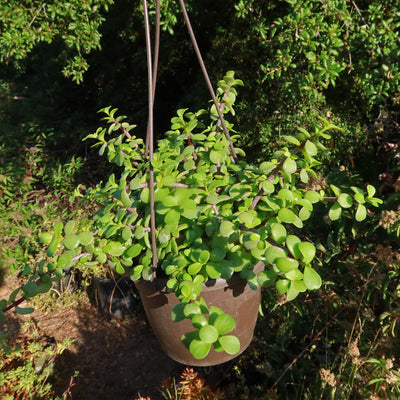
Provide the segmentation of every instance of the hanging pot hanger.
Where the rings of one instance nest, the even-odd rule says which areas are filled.
[[[149,159],[149,176],[150,198],[150,204],[151,212],[150,219],[152,254],[153,258],[152,262],[153,266],[153,278],[154,280],[158,262],[156,238],[155,208],[154,205],[154,172],[152,164],[153,160],[154,142],[154,115],[153,115],[155,95],[160,41],[160,0],[156,0],[156,15],[155,38],[153,60],[152,58],[151,41],[149,17],[147,4],[147,0],[142,0],[144,13],[146,44],[147,65],[148,87],[148,122],[146,138],[146,155]],[[226,125],[220,105],[218,102],[205,65],[188,15],[184,0],[179,0],[180,7],[182,11],[185,23],[204,78],[216,109],[225,135],[229,143],[232,158],[234,162],[237,162],[237,156],[229,133]]]

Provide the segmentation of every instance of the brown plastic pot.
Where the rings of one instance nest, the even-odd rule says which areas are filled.
[[[244,351],[252,341],[259,308],[261,289],[253,290],[248,286],[246,281],[235,275],[227,281],[221,278],[207,282],[204,286],[201,295],[205,300],[208,306],[215,305],[230,315],[236,320],[236,325],[232,333],[239,338],[241,345],[240,351],[236,354],[232,355],[225,352],[215,352],[213,347],[205,358],[200,360],[195,359],[181,341],[182,335],[195,330],[188,319],[178,322],[172,322],[171,317],[171,310],[179,301],[174,293],[169,293],[164,289],[158,289],[157,283],[140,280],[135,282],[138,290],[149,322],[163,350],[169,357],[182,364],[194,366],[211,366],[226,362],[236,357]]]

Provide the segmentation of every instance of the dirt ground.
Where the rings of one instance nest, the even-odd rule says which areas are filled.
[[[163,398],[158,388],[162,380],[168,377],[178,377],[185,367],[172,360],[162,352],[147,322],[143,311],[138,306],[134,313],[122,320],[112,319],[102,314],[92,301],[84,293],[63,304],[55,299],[58,304],[49,311],[45,307],[26,316],[18,316],[13,312],[6,313],[6,321],[0,324],[0,330],[5,330],[13,334],[18,333],[21,321],[34,320],[41,334],[49,336],[61,343],[67,336],[75,341],[70,348],[56,358],[56,373],[53,379],[53,386],[58,394],[62,394],[68,386],[71,378],[78,371],[71,391],[73,400],[134,400],[141,396],[157,400]],[[16,285],[15,277],[6,280],[0,290],[0,298],[5,298]]]

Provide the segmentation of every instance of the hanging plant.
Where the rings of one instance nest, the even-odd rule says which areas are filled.
[[[257,165],[246,163],[243,149],[234,147],[238,160],[232,156],[231,145],[221,130],[219,117],[214,106],[209,111],[201,110],[194,113],[182,108],[172,120],[171,128],[159,142],[153,154],[155,231],[157,264],[153,265],[153,249],[150,223],[151,219],[149,165],[144,142],[133,135],[133,126],[109,107],[102,110],[107,127],[102,127],[85,139],[94,141],[99,153],[121,169],[120,177],[111,174],[106,182],[88,190],[83,199],[99,203],[102,207],[93,215],[93,227],[89,230],[77,231],[75,222],[57,223],[48,248],[48,256],[53,258],[52,265],[58,270],[71,267],[85,269],[103,266],[106,271],[109,267],[120,275],[128,274],[133,281],[165,279],[167,290],[175,293],[180,302],[173,310],[172,319],[178,321],[184,318],[190,319],[195,330],[183,338],[195,358],[204,358],[212,348],[233,354],[239,351],[240,343],[231,333],[236,321],[217,306],[208,306],[202,298],[203,284],[218,277],[227,280],[237,273],[252,288],[273,286],[290,301],[303,292],[320,288],[322,281],[313,264],[316,254],[315,245],[300,234],[317,203],[328,206],[328,215],[332,220],[354,213],[355,221],[361,221],[367,216],[366,205],[377,206],[380,202],[374,195],[376,190],[369,184],[365,190],[353,187],[347,193],[332,184],[327,191],[307,190],[306,185],[311,174],[316,176],[315,168],[319,163],[316,158],[319,151],[327,151],[322,141],[331,139],[328,130],[339,129],[325,121],[311,133],[302,129],[294,136],[283,137],[285,144],[275,154],[274,158]],[[237,93],[235,87],[243,84],[231,71],[218,84],[218,100],[224,115],[235,113],[233,108]],[[233,144],[238,139],[232,124],[226,121]],[[255,273],[255,266],[263,268],[259,273]]]

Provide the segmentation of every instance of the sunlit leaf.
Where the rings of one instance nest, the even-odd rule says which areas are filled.
[[[219,335],[224,335],[227,333],[231,332],[234,328],[236,324],[236,323],[233,317],[228,314],[224,313],[220,315],[219,315],[213,324],[213,325],[217,330]]]
[[[219,342],[225,352],[229,354],[233,355],[239,352],[240,350],[240,343],[239,339],[235,336],[231,335],[227,335],[219,338]]]
[[[304,282],[308,290],[315,290],[320,288],[322,284],[322,282],[321,278],[317,272],[310,266],[305,266],[304,271]]]

